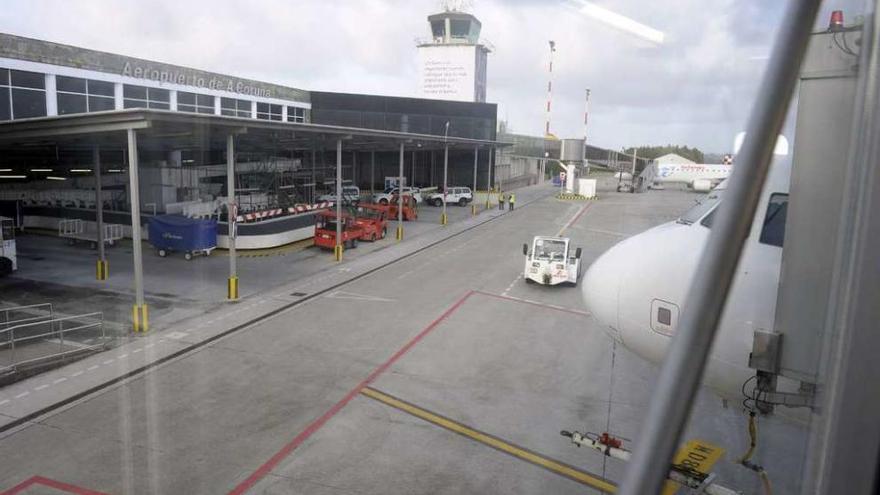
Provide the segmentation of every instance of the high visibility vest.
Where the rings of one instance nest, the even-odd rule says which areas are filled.
[[[515,195],[513,194],[512,193],[509,197],[510,204],[515,202]]]

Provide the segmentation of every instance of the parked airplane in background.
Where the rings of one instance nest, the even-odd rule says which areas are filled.
[[[663,361],[672,336],[676,331],[689,288],[707,240],[715,213],[724,195],[726,180],[677,220],[656,227],[620,242],[601,256],[590,266],[583,279],[583,294],[587,307],[611,337],[645,359],[658,364]],[[773,329],[784,237],[791,165],[788,157],[780,157],[774,162],[733,282],[704,378],[704,383],[725,398],[742,399],[742,385],[756,373],[748,365],[754,329]]]
[[[657,172],[654,179],[655,183],[663,184],[668,183],[681,183],[698,192],[708,192],[719,184],[730,175],[733,165],[717,164],[703,164],[689,163],[679,164],[665,163],[657,165]]]
[[[729,176],[733,169],[733,159],[731,155],[726,155],[723,164],[698,164],[694,163],[674,164],[670,163],[658,164],[654,180],[654,184],[677,183],[684,184],[697,192],[709,192]],[[784,136],[780,135],[775,146],[774,155],[789,155],[789,142]],[[734,153],[738,153],[745,136],[745,132],[739,132],[735,138],[734,143]]]

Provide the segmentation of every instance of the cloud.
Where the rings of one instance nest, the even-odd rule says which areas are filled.
[[[556,41],[552,128],[559,136],[578,137],[583,133],[584,88],[592,88],[590,142],[610,147],[673,142],[716,151],[728,151],[734,135],[742,129],[757,88],[776,27],[782,17],[781,3],[750,0],[599,1],[595,3],[666,33],[665,42],[657,47],[580,14],[563,0],[478,0],[472,11],[483,21],[483,36],[497,48],[490,56],[488,99],[499,104],[499,118],[507,118],[514,131],[535,134],[542,132],[546,97],[548,40]],[[64,2],[48,0],[7,0],[0,15],[0,31],[257,79],[306,89],[406,96],[416,96],[418,71],[414,38],[428,35],[427,15],[439,9],[436,1],[348,0],[255,0],[247,3],[210,0],[95,0],[88,2]]]

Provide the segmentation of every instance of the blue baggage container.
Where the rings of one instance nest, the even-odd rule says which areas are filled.
[[[191,259],[193,255],[200,254],[208,255],[217,246],[217,221],[212,219],[193,219],[176,215],[161,215],[149,218],[148,226],[149,242],[158,250],[158,254],[163,257],[173,251],[179,251],[185,253],[185,259]]]

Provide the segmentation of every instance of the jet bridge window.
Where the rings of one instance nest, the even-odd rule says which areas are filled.
[[[788,194],[772,194],[769,201],[760,237],[760,243],[782,247],[784,242],[786,218],[787,212]]]

